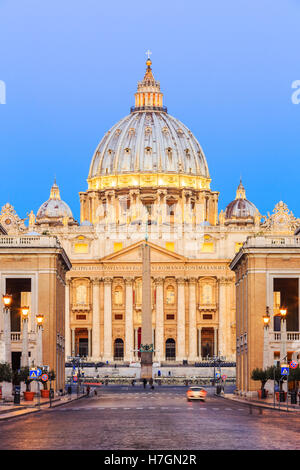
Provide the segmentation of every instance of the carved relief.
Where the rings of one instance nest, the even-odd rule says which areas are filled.
[[[297,219],[293,214],[288,208],[286,204],[282,201],[276,204],[271,216],[268,212],[268,217],[264,216],[263,217],[264,222],[262,223],[261,228],[267,231],[272,231],[272,234],[279,232],[283,233],[286,232],[290,233],[294,233],[295,229],[300,226],[300,219]]]

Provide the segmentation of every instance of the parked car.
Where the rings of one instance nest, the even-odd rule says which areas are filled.
[[[205,401],[207,393],[207,392],[204,388],[195,386],[193,386],[189,388],[186,393],[187,399],[187,401],[196,400],[200,400]]]

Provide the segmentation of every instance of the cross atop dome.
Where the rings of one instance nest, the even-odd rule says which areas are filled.
[[[146,54],[148,59],[150,59],[150,55],[152,55],[152,53],[148,48],[148,52],[147,50],[146,53],[144,54]]]

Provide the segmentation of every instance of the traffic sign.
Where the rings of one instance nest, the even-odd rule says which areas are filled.
[[[29,378],[32,379],[37,379],[38,377],[38,371],[35,369],[31,369],[29,372]]]
[[[222,375],[223,382],[224,381],[226,381],[227,377],[228,376],[224,374],[225,375]]]
[[[49,378],[47,374],[46,373],[42,374],[41,379],[44,383],[45,382],[48,381],[48,377]]]
[[[220,378],[221,377],[221,373],[220,372],[216,372],[215,375],[216,378]]]
[[[75,374],[73,377],[73,382],[77,382],[78,380],[78,378]]]
[[[283,365],[281,365],[281,374],[282,376],[287,375],[285,376],[289,375],[289,365],[287,364]]]
[[[43,371],[39,368],[37,368],[37,373],[38,377],[41,376],[42,372]]]
[[[291,361],[290,363],[290,367],[293,369],[296,369],[298,365],[299,364],[295,361]]]

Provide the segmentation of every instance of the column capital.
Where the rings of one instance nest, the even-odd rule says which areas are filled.
[[[189,277],[191,278],[187,278],[187,281],[191,284],[196,284],[198,280],[196,277]]]
[[[162,277],[156,277],[158,278],[154,278],[154,281],[156,286],[161,285],[165,284],[164,283],[164,278]]]
[[[223,277],[218,278],[218,282],[220,285],[224,285],[231,284],[233,281],[234,283],[235,278],[233,277],[227,277],[223,276]]]
[[[93,277],[92,279],[91,277],[91,281],[93,285],[98,285],[102,279],[99,277]]]
[[[126,276],[128,277],[124,277],[125,285],[129,285],[131,286],[134,280],[134,277],[130,276]]]
[[[111,284],[113,280],[113,278],[111,277],[105,277],[101,280],[103,280],[104,284]]]
[[[176,282],[179,284],[184,284],[186,280],[184,277],[176,277]]]

